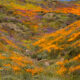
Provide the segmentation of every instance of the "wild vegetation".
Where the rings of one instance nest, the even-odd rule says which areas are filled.
[[[73,1],[68,1],[70,2],[64,1],[56,0],[0,0],[0,80],[80,80],[80,35],[80,2],[79,0]]]

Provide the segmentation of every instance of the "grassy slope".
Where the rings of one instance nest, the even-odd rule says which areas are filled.
[[[29,59],[25,56],[23,55],[28,53],[25,52],[27,46],[28,47],[32,47],[32,48],[30,48],[33,53],[35,53],[36,52],[33,45],[33,47],[31,45],[31,44],[35,38],[32,38],[32,36],[35,37],[43,35],[44,33],[48,33],[52,32],[50,31],[51,29],[55,31],[59,29],[66,29],[63,27],[65,27],[70,24],[78,20],[79,20],[79,16],[74,15],[70,14],[59,13],[49,12],[51,13],[47,12],[44,8],[44,12],[41,12],[40,7],[37,8],[39,11],[39,13],[37,14],[32,14],[33,12],[32,10],[31,15],[27,17],[31,18],[29,20],[25,18],[26,15],[22,15],[25,13],[20,11],[21,13],[14,14],[14,12],[17,12],[17,9],[21,10],[25,8],[25,5],[26,4],[22,4],[22,2],[18,4],[16,4],[12,3],[11,2],[13,2],[9,0],[2,0],[0,1],[4,4],[2,5],[1,3],[0,12],[0,31],[0,42],[1,46],[0,50],[1,54],[0,54],[1,59],[0,60],[6,63],[0,63],[2,78],[1,80],[7,80],[5,79],[12,80],[18,80],[16,79],[23,80],[27,80],[25,79],[33,80],[33,77],[35,77],[34,80],[37,80],[38,77],[38,80],[53,80],[60,79],[60,77],[56,74],[55,73],[57,69],[54,68],[58,68],[54,66],[57,61],[63,58],[61,57],[63,56],[60,55],[64,55],[63,57],[71,59],[70,58],[73,56],[75,56],[76,48],[75,49],[71,49],[72,47],[70,44],[72,44],[72,42],[70,42],[69,43],[69,46],[66,46],[65,47],[65,53],[64,50],[61,52],[59,52],[55,51],[54,53],[60,54],[59,57],[60,58],[55,60],[51,58],[55,57],[54,56],[53,51],[49,54],[48,55],[49,58],[50,60],[44,61],[45,57],[46,59],[47,55],[43,55],[47,53],[45,52],[40,52],[40,54],[36,56],[37,55],[33,54],[32,57],[35,57],[39,59],[43,59],[44,60],[42,62],[37,62],[38,65],[43,67],[45,68],[43,73],[39,75],[31,76],[30,72],[34,74],[39,73],[41,69],[36,66],[34,62],[33,61],[33,66],[31,60],[33,59]],[[65,40],[69,38],[69,37],[67,38],[67,32],[64,34],[66,35],[65,39],[60,42],[61,41],[57,41],[60,47],[64,47],[62,44],[66,44],[67,45],[67,40]],[[47,41],[44,45],[46,45],[46,47],[42,46],[42,47],[46,48],[47,46],[46,43],[50,42],[52,39],[53,35],[50,34],[50,36],[47,35],[48,40]],[[75,80],[75,78],[73,79],[72,75],[65,75],[70,78],[72,78],[69,80]],[[29,7],[31,6],[27,5],[26,8],[30,9],[33,7],[33,11],[35,8],[32,4],[32,6],[31,8]],[[75,36],[75,42],[79,40],[80,38]],[[25,69],[30,69],[33,68],[33,70],[26,72]],[[75,33],[79,33],[79,30],[75,29]],[[44,62],[49,62],[49,66],[47,67],[46,63]],[[43,18],[37,18],[33,16],[37,16],[36,15],[40,17],[40,16]],[[63,37],[64,36],[62,32],[59,35]],[[64,76],[62,79],[67,80]],[[31,13],[26,12],[27,15],[28,15]],[[36,30],[36,27],[38,26],[38,27],[40,28]],[[79,51],[77,47],[77,55]],[[27,65],[26,63],[30,63],[31,61],[31,64]],[[76,62],[72,62],[74,63],[69,66],[71,66]],[[10,1],[10,6],[8,1]],[[72,26],[73,26],[76,24],[74,23]],[[24,57],[27,58],[27,59],[24,59]],[[17,0],[13,0],[14,2]],[[13,5],[12,7],[11,4],[14,4]],[[50,39],[49,41],[49,37],[51,37]],[[15,72],[19,72],[18,74]],[[66,49],[71,48],[68,50]],[[69,55],[67,55],[66,54],[68,53]],[[37,25],[37,26],[35,26],[33,25]],[[66,64],[67,63],[63,64],[66,65]],[[76,80],[78,80],[77,77]],[[75,22],[78,23],[80,22]],[[54,26],[56,25],[57,27]],[[20,42],[23,41],[25,42]],[[41,33],[42,31],[42,35]],[[55,33],[57,33],[56,31]],[[77,36],[79,36],[78,34]],[[77,46],[76,44],[75,46]],[[74,55],[73,54],[74,51]],[[70,56],[68,56],[71,55],[71,57]],[[52,61],[50,61],[51,59]],[[24,65],[23,63],[24,61]],[[75,65],[77,65],[76,63]],[[5,75],[4,73],[5,71]],[[77,26],[78,28],[78,25]],[[73,42],[74,43],[74,40]]]

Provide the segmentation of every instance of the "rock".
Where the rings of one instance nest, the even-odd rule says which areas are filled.
[[[32,55],[32,52],[31,51],[26,49],[26,55]]]
[[[49,66],[50,65],[49,62],[45,62],[45,66]]]

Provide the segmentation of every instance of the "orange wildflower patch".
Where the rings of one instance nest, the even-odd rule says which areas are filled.
[[[77,66],[69,68],[69,72],[73,72],[77,70],[80,70],[80,65]]]
[[[6,59],[8,57],[3,56],[0,52],[0,59]]]
[[[1,39],[5,40],[7,43],[15,48],[20,49],[19,47],[14,44],[11,40],[9,40],[5,37],[1,37]]]
[[[20,71],[21,70],[19,66],[14,65],[13,67],[12,65],[12,69],[15,71]]]
[[[76,7],[69,7],[59,8],[56,10],[55,11],[55,12],[69,14],[67,13],[77,14],[75,15],[80,15],[80,4],[76,5]]]
[[[32,74],[33,75],[37,73],[39,73],[43,71],[43,68],[34,67],[36,68],[32,69],[26,69],[27,72],[31,72]]]
[[[66,69],[64,66],[60,68],[57,72],[57,73],[61,75],[65,73],[67,71],[67,67]]]

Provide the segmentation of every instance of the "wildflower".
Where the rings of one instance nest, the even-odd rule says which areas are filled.
[[[73,72],[80,69],[80,65],[77,66],[69,68],[69,72]]]
[[[21,70],[19,66],[14,65],[13,67],[12,65],[12,69],[15,71],[20,71]]]

